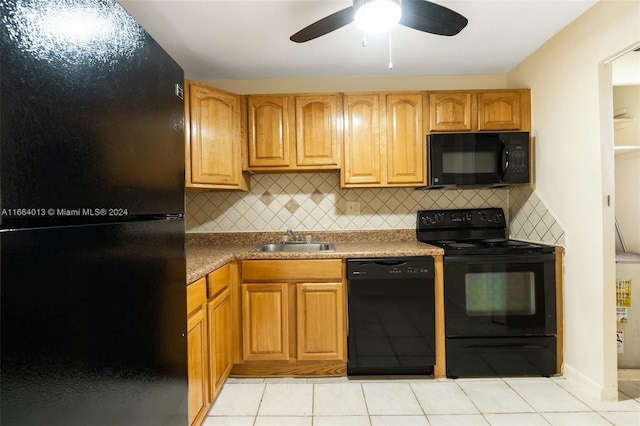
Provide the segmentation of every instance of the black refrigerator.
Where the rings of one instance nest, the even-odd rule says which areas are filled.
[[[0,94],[0,331],[0,425],[110,425],[188,425],[185,260],[183,71],[161,47],[137,24],[115,0],[2,0]]]

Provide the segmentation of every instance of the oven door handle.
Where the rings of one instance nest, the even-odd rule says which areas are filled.
[[[512,343],[505,339],[507,342],[503,343],[479,344],[474,344],[466,346],[466,348],[486,349],[491,348],[489,349],[498,348],[524,348],[528,349],[541,348],[546,348],[545,344],[538,344],[526,342],[518,342]]]
[[[530,254],[508,255],[445,255],[443,258],[445,263],[475,263],[473,264],[482,263],[537,263],[543,261],[547,261],[556,259],[554,253],[546,253],[542,254]]]

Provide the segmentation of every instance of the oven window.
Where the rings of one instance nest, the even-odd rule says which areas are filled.
[[[495,173],[498,169],[496,152],[490,151],[457,151],[449,152],[445,151],[442,155],[443,164],[442,165],[442,172],[448,174],[476,174]]]
[[[519,272],[493,272],[467,273],[465,277],[466,309],[467,316],[519,315],[534,315],[536,311],[535,288],[535,273],[528,271]]]

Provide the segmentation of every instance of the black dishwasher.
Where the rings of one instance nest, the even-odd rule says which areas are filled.
[[[434,266],[433,257],[408,257],[356,259],[347,259],[348,293],[348,375],[432,375],[435,362]]]

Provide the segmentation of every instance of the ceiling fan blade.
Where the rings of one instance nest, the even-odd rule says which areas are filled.
[[[446,36],[452,36],[457,34],[467,25],[468,21],[465,17],[452,10],[434,3],[424,0],[403,0],[401,4],[402,10],[402,16],[400,20],[400,24],[420,31]]]
[[[342,27],[354,21],[355,11],[352,5],[315,22],[299,31],[290,37],[290,40],[298,43],[302,43],[311,40],[329,33]]]

